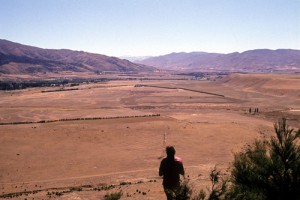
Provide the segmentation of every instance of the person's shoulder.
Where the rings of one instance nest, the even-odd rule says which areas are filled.
[[[182,159],[180,157],[176,156],[174,158],[176,162],[178,162],[182,163]]]
[[[163,163],[167,162],[167,158],[163,158],[161,161],[161,163]]]

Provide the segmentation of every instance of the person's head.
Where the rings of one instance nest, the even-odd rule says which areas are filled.
[[[176,152],[174,147],[172,146],[167,146],[166,149],[167,157],[174,157],[174,156]]]

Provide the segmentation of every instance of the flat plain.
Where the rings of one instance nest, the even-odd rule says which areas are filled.
[[[33,88],[11,91],[0,91],[0,123],[28,122],[21,124],[0,125],[0,198],[11,197],[18,199],[102,199],[105,194],[119,191],[123,193],[122,199],[164,199],[162,180],[158,175],[158,168],[164,153],[164,145],[173,145],[178,156],[182,158],[188,179],[195,191],[210,185],[209,172],[216,166],[221,169],[224,176],[229,175],[230,165],[236,152],[240,152],[256,139],[270,137],[274,134],[273,124],[282,117],[286,117],[291,127],[300,128],[300,75],[233,74],[216,80],[181,80],[177,79],[112,81],[103,83],[80,84],[76,90],[51,92],[43,92],[54,88]],[[45,119],[45,123],[27,123],[40,121]],[[253,112],[257,107],[259,112]]]

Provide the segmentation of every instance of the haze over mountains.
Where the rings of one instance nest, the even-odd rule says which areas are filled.
[[[0,40],[0,73],[11,74],[30,74],[44,72],[60,72],[64,71],[79,72],[93,72],[98,73],[104,71],[119,71],[123,72],[134,71],[153,71],[155,68],[133,63],[127,60],[120,59],[115,57],[111,57],[99,54],[88,53],[81,51],[75,51],[64,49],[59,50],[49,49],[44,49],[20,44],[5,40]]]
[[[155,57],[153,57],[136,62],[147,65],[156,67],[162,69],[170,69],[177,70],[181,69],[190,70],[202,70],[231,71],[240,71],[251,72],[255,71],[260,72],[285,71],[300,71],[300,50],[280,49],[276,50],[260,49],[257,50],[252,50],[241,53],[236,52],[227,54],[213,53],[200,52],[184,53],[173,53],[166,55]]]

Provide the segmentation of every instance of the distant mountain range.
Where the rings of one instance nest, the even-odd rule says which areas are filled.
[[[108,71],[119,72],[131,72],[154,71],[157,69],[166,70],[187,70],[198,71],[202,70],[213,71],[228,71],[251,72],[272,72],[276,71],[283,72],[300,72],[300,50],[281,49],[275,50],[262,49],[246,51],[241,53],[236,52],[227,54],[199,52],[183,53],[173,53],[166,55],[155,57],[127,57],[131,60],[135,60],[134,63],[128,60],[104,55],[64,49],[59,50],[38,48],[9,41],[0,39],[0,74],[28,74],[33,75],[37,73],[44,73],[49,72],[53,73],[70,72],[85,72],[100,73]]]
[[[44,49],[20,44],[5,40],[0,39],[0,73],[9,74],[30,74],[48,72],[53,72],[57,73],[65,71],[74,72],[91,72],[100,73],[104,71],[119,71],[123,72],[140,71],[153,71],[155,68],[139,64],[133,63],[127,60],[107,56],[98,54],[89,53],[81,51],[75,51],[63,49],[59,50],[49,49]]]
[[[200,52],[184,53],[173,53],[166,55],[144,59],[145,60],[135,61],[138,63],[156,67],[160,69],[169,70],[177,70],[181,69],[188,70],[204,70],[227,71],[263,72],[280,71],[300,71],[300,50],[281,49],[275,50],[261,49],[256,50],[252,50],[241,53],[236,52],[227,54],[213,53]]]

